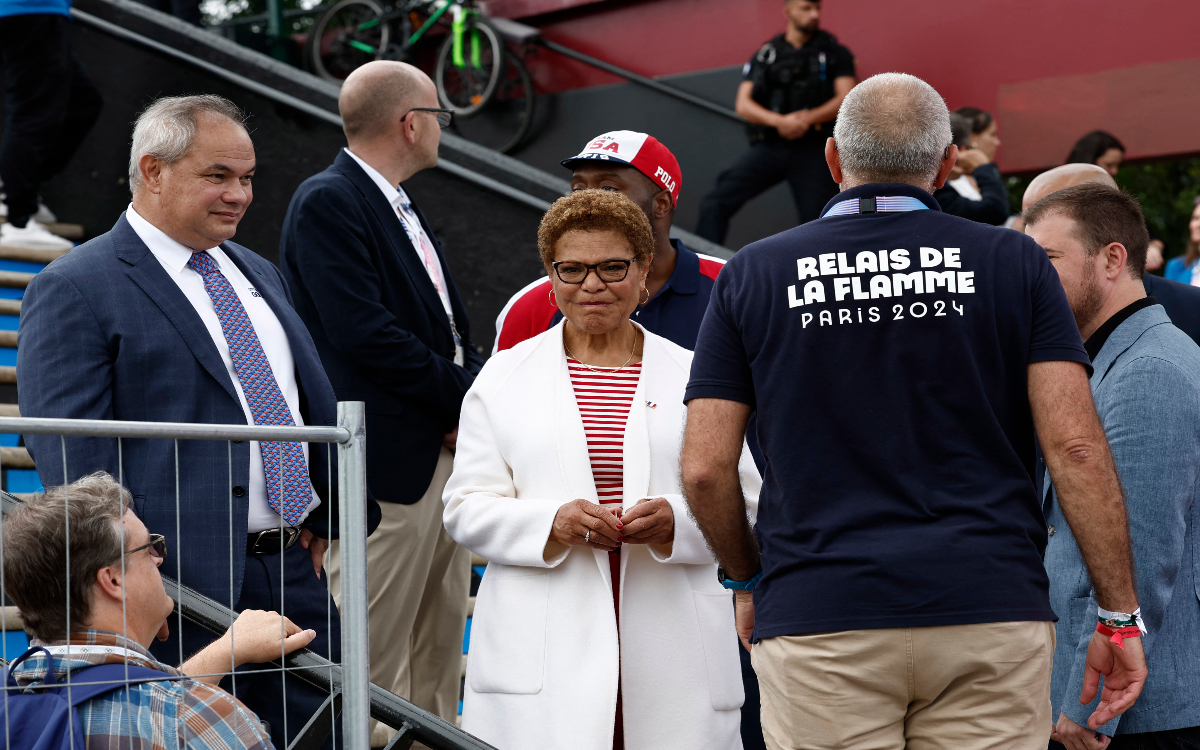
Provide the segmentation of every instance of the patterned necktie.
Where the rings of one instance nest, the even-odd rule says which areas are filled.
[[[203,251],[193,253],[187,264],[202,277],[207,292],[212,301],[228,346],[231,358],[256,425],[295,425],[294,419],[277,383],[258,337],[238,296],[211,256]],[[291,526],[295,526],[312,500],[308,471],[301,443],[264,441],[259,443],[262,456],[268,503]]]

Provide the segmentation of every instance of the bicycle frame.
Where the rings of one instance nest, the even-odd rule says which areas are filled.
[[[463,50],[463,39],[466,28],[466,20],[468,16],[480,16],[479,12],[472,8],[464,8],[461,3],[450,0],[442,0],[436,9],[419,29],[413,32],[407,41],[406,47],[414,44],[451,9],[453,17],[451,25],[451,33],[453,41],[452,60],[455,66],[461,68],[466,66]],[[470,42],[471,65],[476,68],[482,68],[481,49],[478,34],[472,32]],[[364,31],[375,27],[382,23],[390,22],[394,17],[403,17],[405,12],[401,11],[362,23],[357,27],[357,31]],[[357,40],[350,40],[348,45],[368,54],[375,54],[378,50],[370,45]]]

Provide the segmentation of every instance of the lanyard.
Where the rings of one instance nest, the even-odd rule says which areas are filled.
[[[45,647],[51,654],[56,656],[79,657],[99,655],[119,655],[124,657],[127,662],[131,657],[143,662],[154,662],[153,658],[132,650],[113,645],[87,644],[71,644],[67,645],[49,646]]]
[[[837,203],[820,218],[862,213],[891,212],[905,212],[919,210],[929,210],[928,206],[918,199],[910,196],[885,196],[869,197],[848,199]]]

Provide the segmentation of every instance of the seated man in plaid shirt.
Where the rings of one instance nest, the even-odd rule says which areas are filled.
[[[3,526],[5,592],[17,603],[34,645],[45,646],[54,657],[56,678],[62,682],[68,673],[98,664],[125,663],[164,672],[164,681],[143,682],[107,693],[80,705],[78,711],[89,750],[147,745],[209,750],[272,749],[270,737],[254,713],[216,684],[240,664],[264,662],[309,644],[316,632],[303,631],[275,612],[243,611],[230,630],[176,670],[155,660],[147,649],[156,637],[165,640],[174,604],[166,592],[158,569],[168,553],[162,536],[150,533],[129,507],[130,494],[106,473],[95,473],[29,501],[6,517]],[[46,672],[46,656],[38,653],[19,664],[14,675],[21,686],[37,685]],[[63,580],[63,567],[68,565],[69,585]]]

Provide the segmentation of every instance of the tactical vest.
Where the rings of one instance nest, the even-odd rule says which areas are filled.
[[[763,45],[755,56],[755,64],[749,79],[753,85],[751,96],[759,104],[772,111],[783,114],[803,109],[811,109],[827,102],[834,96],[833,78],[830,72],[834,67],[833,57],[839,53],[836,38],[824,31],[819,31],[804,49],[805,55],[800,54],[781,35]],[[748,126],[751,139],[755,141],[770,137],[778,137],[774,129],[760,126]]]

